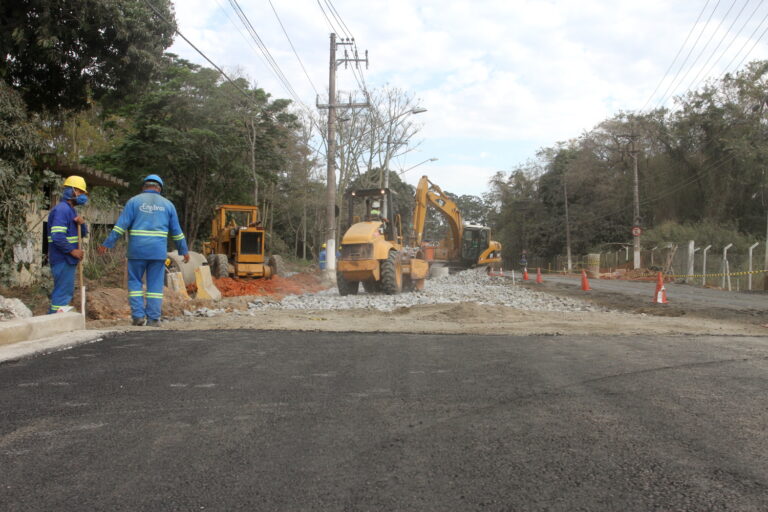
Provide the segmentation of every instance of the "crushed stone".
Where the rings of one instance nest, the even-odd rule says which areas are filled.
[[[421,305],[471,302],[476,304],[505,306],[527,311],[562,312],[601,312],[610,310],[581,300],[547,294],[526,287],[514,285],[512,281],[503,277],[488,276],[482,267],[427,280],[424,290],[393,295],[387,295],[379,293],[367,294],[361,287],[358,295],[340,296],[336,287],[313,293],[298,295],[289,295],[278,301],[267,301],[255,300],[248,303],[248,311],[253,312],[277,309],[284,310],[333,310],[364,309],[388,312],[398,309]]]

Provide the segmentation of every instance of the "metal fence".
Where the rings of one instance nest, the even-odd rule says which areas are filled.
[[[641,251],[641,268],[654,272],[660,271],[678,280],[694,285],[716,287],[735,291],[768,290],[768,270],[765,266],[766,243],[753,244],[751,250],[737,250],[732,247],[719,247],[694,241],[670,242],[663,247]],[[599,252],[600,272],[607,273],[632,269],[633,261],[632,247],[626,246],[614,251]],[[553,272],[564,272],[567,268],[567,259],[564,254],[551,259],[536,257],[529,257],[528,268],[540,268]],[[572,269],[576,272],[590,268],[590,261],[595,261],[596,256],[585,255],[572,255]]]

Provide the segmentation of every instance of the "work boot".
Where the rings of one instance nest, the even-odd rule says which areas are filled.
[[[143,326],[147,325],[147,321],[145,317],[139,318],[135,318],[135,316],[132,320],[132,325],[137,326]]]
[[[160,319],[148,319],[146,323],[146,326],[153,327],[159,327],[161,326],[161,322]]]

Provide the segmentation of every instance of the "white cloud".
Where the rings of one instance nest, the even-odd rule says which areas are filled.
[[[430,111],[418,119],[423,122],[424,154],[444,140],[467,142],[452,144],[449,154],[428,154],[440,158],[440,166],[431,166],[459,193],[464,179],[473,178],[463,186],[473,191],[499,168],[508,168],[533,156],[536,147],[575,137],[617,111],[641,108],[661,79],[703,6],[701,1],[635,0],[512,0],[419,0],[373,0],[363,3],[346,0],[332,0],[362,49],[369,49],[370,67],[365,78],[371,88],[388,83],[412,91]],[[177,19],[181,30],[217,63],[228,68],[241,67],[259,84],[275,96],[288,97],[259,54],[249,46],[229,19],[238,21],[227,0],[176,0]],[[324,103],[328,64],[328,25],[315,0],[272,1]],[[316,96],[291,50],[267,0],[239,0],[242,7],[305,104],[313,109]],[[350,70],[340,69],[338,77],[339,89],[354,90],[358,86]],[[478,149],[478,141],[508,142],[509,154]],[[194,62],[204,62],[180,40],[171,49]],[[763,5],[740,37],[746,38],[768,10]],[[728,7],[723,2],[708,30],[712,31]],[[750,58],[766,57],[766,45],[760,44]],[[741,39],[732,45],[731,56],[743,45]],[[728,27],[736,8],[720,29]],[[719,63],[720,68],[730,61],[730,54]],[[745,8],[744,20],[754,7]]]

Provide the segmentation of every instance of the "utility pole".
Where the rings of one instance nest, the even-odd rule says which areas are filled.
[[[367,50],[365,59],[359,59],[356,52],[353,58],[348,58],[345,50],[345,57],[341,59],[336,59],[336,52],[337,46],[354,45],[354,40],[346,39],[337,42],[335,33],[330,33],[329,91],[329,103],[325,105],[317,104],[317,109],[328,109],[327,144],[327,213],[328,234],[326,244],[326,267],[329,275],[335,280],[336,260],[336,176],[335,169],[336,147],[336,109],[340,107],[353,108],[364,108],[369,106],[369,102],[361,103],[351,103],[340,105],[336,103],[336,71],[339,64],[351,62],[355,63],[362,62],[368,63]]]
[[[564,173],[563,178],[564,201],[565,207],[566,240],[567,264],[567,270],[570,275],[572,268],[571,238],[569,219],[568,201],[567,186],[566,177]]]
[[[635,142],[639,136],[633,133],[619,136],[629,138],[631,145],[629,152],[633,159],[633,204],[634,204],[632,233],[633,237],[633,269],[639,269],[641,265],[640,249],[641,223],[639,197],[639,184],[638,161],[638,151],[635,146]]]

